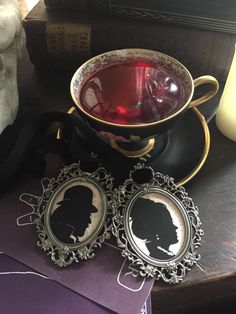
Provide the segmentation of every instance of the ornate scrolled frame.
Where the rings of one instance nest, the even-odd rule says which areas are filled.
[[[141,276],[146,277],[153,277],[158,280],[161,279],[165,282],[170,283],[177,283],[181,282],[186,274],[191,268],[201,258],[197,251],[201,243],[201,238],[203,234],[201,227],[201,222],[198,215],[198,209],[183,187],[177,187],[174,182],[173,178],[158,172],[155,173],[152,168],[139,163],[135,167],[130,173],[129,177],[124,184],[115,190],[115,199],[113,203],[113,226],[112,231],[117,239],[117,243],[122,252],[122,256],[127,258],[135,268],[137,268]],[[133,201],[142,194],[156,191],[169,195],[175,202],[179,203],[185,223],[185,227],[187,232],[187,239],[181,252],[172,259],[166,261],[154,262],[146,256],[142,255],[132,244],[128,226],[127,228],[129,215],[128,213]],[[149,169],[152,174],[150,182],[138,183],[133,180],[133,173],[141,169]]]
[[[61,267],[69,266],[73,262],[78,262],[81,260],[85,260],[93,258],[95,254],[94,251],[97,247],[101,247],[102,243],[111,236],[111,201],[113,198],[113,194],[112,190],[113,186],[113,179],[109,173],[108,174],[104,167],[98,166],[96,170],[92,172],[88,172],[80,170],[80,163],[78,162],[64,167],[60,172],[57,178],[43,179],[41,183],[43,188],[42,196],[41,196],[36,213],[37,217],[35,221],[39,239],[37,245],[45,251],[51,258],[54,263]],[[52,198],[58,190],[70,181],[87,182],[97,187],[103,199],[103,203],[105,207],[103,217],[98,229],[90,237],[89,241],[73,244],[67,244],[60,241],[55,237],[51,230],[49,221],[50,211],[50,206]]]

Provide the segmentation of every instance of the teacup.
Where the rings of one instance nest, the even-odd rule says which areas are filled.
[[[96,130],[99,136],[109,140],[112,146],[131,157],[138,157],[134,147],[138,146],[138,156],[146,153],[152,148],[153,138],[167,132],[173,125],[189,108],[197,106],[211,99],[217,93],[219,86],[218,82],[214,77],[207,75],[193,79],[186,67],[174,58],[158,51],[131,48],[106,52],[92,58],[79,67],[72,77],[70,88],[72,97],[81,116],[88,122],[89,126]],[[203,84],[211,84],[212,88],[199,98],[193,100],[194,88]],[[123,147],[129,147],[128,151]],[[145,148],[140,150],[141,146]]]

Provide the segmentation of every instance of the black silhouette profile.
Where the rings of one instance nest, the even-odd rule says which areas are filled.
[[[134,235],[140,239],[145,240],[145,244],[149,252],[149,256],[160,260],[164,260],[169,259],[174,256],[174,253],[169,250],[170,245],[178,242],[176,230],[179,229],[173,223],[171,216],[166,206],[162,203],[156,203],[148,199],[142,198],[138,198],[134,203],[131,211],[132,225],[131,227]]]
[[[58,206],[55,211],[51,214],[50,220],[52,231],[56,237],[56,238],[65,243],[72,244],[80,242],[78,238],[84,235],[86,229],[91,222],[90,214],[98,211],[96,207],[92,203],[93,198],[93,194],[92,190],[87,187],[78,185],[70,188],[64,193],[64,199],[56,204],[60,206]]]

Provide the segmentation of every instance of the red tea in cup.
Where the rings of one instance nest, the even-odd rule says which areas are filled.
[[[130,48],[105,52],[90,59],[78,68],[71,79],[70,87],[71,95],[80,116],[86,123],[88,128],[98,133],[105,141],[110,140],[112,147],[129,157],[145,155],[152,149],[149,140],[170,130],[188,109],[199,105],[211,99],[218,92],[219,84],[214,77],[207,75],[193,79],[187,68],[177,60],[161,52],[143,49]],[[212,87],[199,97],[192,100],[195,88],[209,83]],[[126,144],[120,145],[120,141]]]
[[[185,102],[185,96],[183,83],[176,76],[172,70],[164,67],[155,65],[150,62],[144,62],[135,61],[127,63],[115,64],[102,69],[94,74],[85,81],[81,90],[80,101],[83,109],[91,115],[101,120],[117,124],[126,124],[130,125],[150,123],[162,120],[172,115],[180,109]]]

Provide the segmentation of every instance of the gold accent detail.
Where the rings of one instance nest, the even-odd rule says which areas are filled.
[[[76,109],[73,105],[67,112],[69,114],[73,113]]]
[[[195,108],[191,108],[194,112],[199,120],[203,128],[205,141],[203,150],[202,155],[198,163],[191,172],[179,181],[176,184],[177,187],[184,185],[192,179],[200,170],[203,166],[207,158],[209,152],[210,146],[210,134],[209,130],[208,125],[204,117],[198,109],[194,107]],[[67,112],[69,114],[73,113],[76,109],[73,105]],[[61,139],[61,129],[58,129],[57,134],[57,139]]]
[[[178,187],[185,184],[191,180],[200,170],[204,164],[208,155],[210,147],[210,134],[209,130],[208,125],[204,117],[198,109],[194,107],[194,108],[191,109],[194,111],[203,127],[204,133],[205,143],[203,152],[201,158],[198,163],[192,171],[186,176],[178,182],[176,183],[177,187]]]
[[[190,108],[195,107],[209,100],[214,97],[217,93],[219,88],[219,84],[217,80],[214,77],[207,75],[199,77],[195,79],[194,80],[194,86],[195,88],[203,84],[211,84],[213,85],[213,89],[207,92],[202,96],[201,97],[190,102],[189,107]]]
[[[74,64],[74,62],[80,63],[83,62],[90,57],[91,26],[89,24],[69,23],[65,23],[47,22],[46,25],[46,39],[47,49],[48,53],[51,58],[52,62],[63,62],[69,65]]]
[[[61,140],[61,135],[62,131],[60,127],[57,131],[56,138],[57,140]]]
[[[57,131],[56,138],[58,140],[62,139],[61,138],[61,135],[62,131],[60,127]],[[68,114],[72,114],[76,109],[75,107],[71,107],[67,112]]]
[[[112,148],[118,151],[127,157],[132,158],[138,158],[143,156],[150,152],[153,148],[155,143],[155,139],[153,138],[151,138],[146,145],[146,146],[140,149],[135,151],[131,151],[124,149],[119,146],[115,140],[110,140],[110,144]]]

